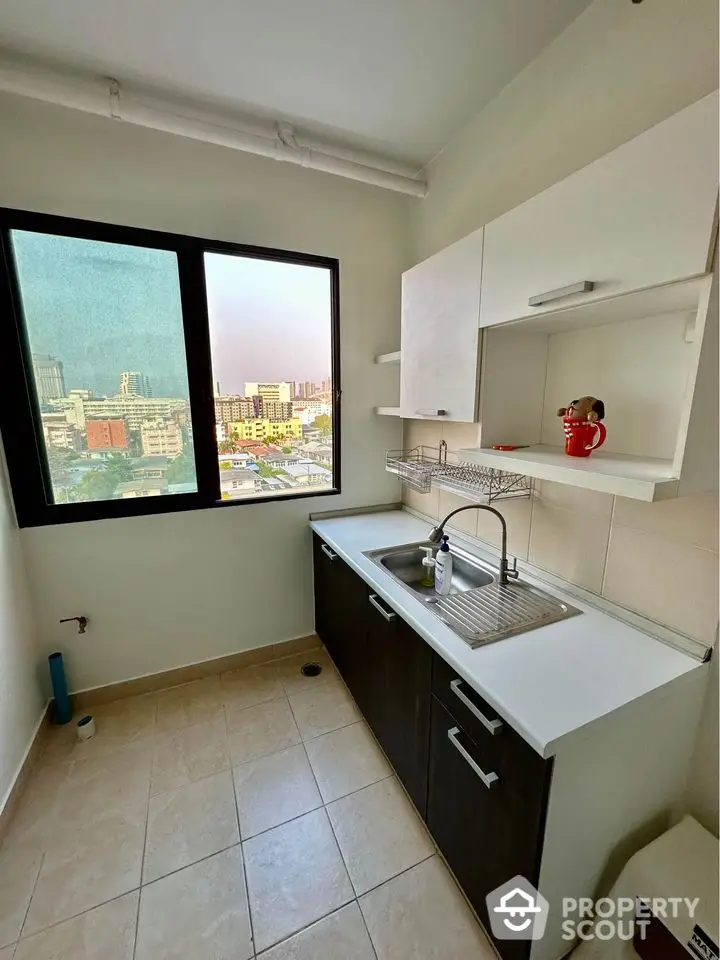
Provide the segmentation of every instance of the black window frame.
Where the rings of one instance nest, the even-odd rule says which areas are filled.
[[[28,527],[215,508],[227,508],[341,494],[340,329],[339,260],[335,258],[94,221],[0,207],[0,355],[3,359],[4,398],[0,406],[0,428],[18,526]],[[31,356],[9,235],[16,230],[173,251],[177,259],[198,491],[194,493],[56,504],[52,502],[52,486],[45,452],[40,407],[36,398]],[[205,253],[219,253],[329,269],[331,287],[331,357],[333,456],[332,488],[223,500],[220,491],[209,323],[204,266]]]

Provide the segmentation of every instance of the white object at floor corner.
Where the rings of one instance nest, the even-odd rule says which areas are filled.
[[[77,723],[76,727],[78,740],[85,741],[92,739],[96,732],[95,722],[92,716],[85,716]]]

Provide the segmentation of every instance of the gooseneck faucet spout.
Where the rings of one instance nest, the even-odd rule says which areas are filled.
[[[436,526],[431,531],[428,538],[431,543],[440,543],[443,535],[445,524],[458,513],[469,509],[482,510],[489,512],[498,518],[502,528],[500,568],[499,573],[499,582],[505,586],[511,579],[517,579],[519,575],[516,566],[516,560],[511,568],[507,559],[507,527],[505,519],[499,511],[492,507],[482,504],[468,504],[452,511]]]

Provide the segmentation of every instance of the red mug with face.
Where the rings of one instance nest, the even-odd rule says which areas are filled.
[[[599,421],[593,422],[578,419],[566,415],[562,419],[565,438],[565,455],[576,457],[589,457],[592,452],[603,444],[606,438],[606,427]]]

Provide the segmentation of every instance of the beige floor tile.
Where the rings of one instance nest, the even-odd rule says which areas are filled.
[[[270,663],[226,672],[221,675],[221,693],[224,703],[232,707],[243,708],[272,700],[283,696],[283,688],[274,666]]]
[[[258,960],[375,960],[375,954],[360,911],[356,903],[351,903],[299,933],[258,956]]]
[[[247,874],[248,889],[256,950],[260,951],[286,938],[353,899],[353,890],[324,809],[315,811],[243,842]]]
[[[147,804],[143,803],[113,813],[104,819],[61,834],[46,854],[32,901],[23,933],[29,935],[59,921],[64,920],[136,888],[140,881]]]
[[[134,944],[139,892],[132,892],[120,898],[97,907],[81,915],[21,941],[17,949],[14,960],[132,960]]]
[[[287,694],[302,693],[319,687],[327,682],[338,678],[338,674],[327,652],[321,648],[318,648],[295,656],[289,657],[276,661],[275,665],[278,675]],[[315,677],[306,677],[301,672],[301,667],[308,662],[318,663],[322,668],[321,674]]]
[[[303,740],[308,740],[362,719],[359,711],[343,684],[338,680],[303,693],[295,694],[290,697],[290,703]]]
[[[230,771],[225,771],[208,778],[153,797],[150,801],[143,878],[146,883],[186,866],[238,842],[239,838],[234,796]]]
[[[173,732],[181,728],[198,723],[209,722],[222,714],[222,700],[220,680],[219,676],[213,676],[172,688],[157,695],[157,726],[159,730]]]
[[[150,768],[152,753],[152,741],[145,741],[116,748],[108,753],[98,754],[94,757],[77,761],[58,793],[56,817],[62,828],[78,826],[105,818],[116,810],[139,803],[147,803],[150,780]]]
[[[300,735],[287,699],[283,698],[241,710],[229,708],[226,713],[231,760],[235,764],[255,759],[294,746],[300,742]]]
[[[471,911],[444,864],[436,856],[422,863],[364,896],[359,902],[379,960],[492,960],[496,960],[496,956]]]
[[[40,768],[48,765],[73,759],[73,755],[77,741],[75,724],[79,718],[79,713],[70,723],[59,726],[50,725],[46,732],[46,738],[42,753],[38,761],[37,767]]]
[[[0,960],[13,960],[14,956],[15,948],[14,944],[4,948],[0,948]]]
[[[390,778],[374,784],[328,805],[327,811],[356,892],[360,895],[432,855],[434,847],[426,830],[395,778]]]
[[[0,848],[4,850],[10,847],[34,845],[39,852],[43,852],[56,833],[54,816],[59,794],[73,766],[72,762],[63,762],[36,768],[33,772],[22,798],[22,802],[13,817]]]
[[[240,844],[144,887],[140,906],[136,960],[249,960],[253,952]]]
[[[331,732],[308,742],[306,748],[323,800],[328,803],[391,775],[392,770],[365,723],[358,722]]]
[[[155,794],[183,786],[229,768],[229,754],[224,716],[220,716],[212,721],[183,728],[177,732],[156,738],[151,777],[151,794]]]
[[[41,865],[43,854],[33,847],[4,848],[0,853],[0,947],[14,942],[19,938]]]
[[[86,711],[92,715],[95,721],[96,733],[91,741],[77,742],[73,757],[89,757],[108,749],[141,740],[154,734],[157,714],[157,701],[154,693],[120,700],[111,703],[99,705]]]
[[[234,777],[241,834],[244,839],[306,813],[322,805],[322,800],[303,746],[299,745],[254,761],[242,764],[234,768]]]

